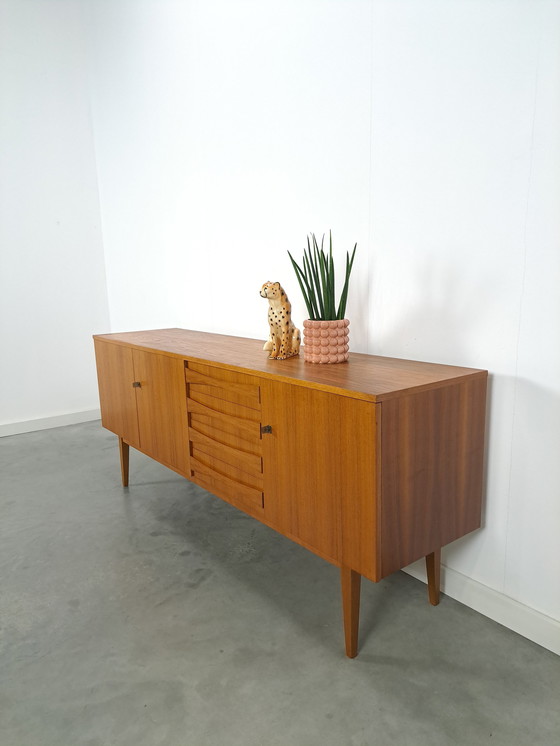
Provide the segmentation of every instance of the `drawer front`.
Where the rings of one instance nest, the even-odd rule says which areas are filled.
[[[222,443],[214,438],[208,437],[192,428],[189,435],[192,446],[193,456],[198,459],[197,453],[206,454],[244,472],[251,474],[262,474],[262,456],[242,450]]]
[[[214,494],[237,506],[263,509],[263,492],[246,486],[219,473],[192,459],[191,462],[193,481]]]
[[[264,504],[261,423],[260,387],[259,379],[206,365],[187,363],[185,369],[187,388],[188,431],[192,480],[230,503],[262,509]]]
[[[189,426],[189,433],[196,432],[207,436],[215,441],[245,452],[260,456],[262,448],[260,422],[244,420],[212,410],[192,400],[188,400]]]
[[[253,409],[260,413],[261,407],[259,381],[249,376],[243,375],[201,364],[189,363],[185,370],[185,374],[190,398],[200,400],[200,396],[204,397],[203,403],[209,399],[229,402]]]
[[[232,402],[226,400],[212,395],[208,395],[199,391],[192,391],[190,383],[187,387],[189,392],[188,397],[189,400],[201,404],[214,412],[229,415],[239,420],[250,421],[260,423],[261,417],[260,409],[249,408],[240,403]]]

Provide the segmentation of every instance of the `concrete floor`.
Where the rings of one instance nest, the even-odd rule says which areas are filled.
[[[337,569],[138,453],[131,451],[131,486],[121,489],[116,439],[96,422],[0,439],[0,622],[0,746],[479,746],[557,746],[560,742],[560,658],[444,596],[438,608],[428,606],[425,585],[400,572],[377,585],[363,580],[360,657],[352,661],[344,657]]]

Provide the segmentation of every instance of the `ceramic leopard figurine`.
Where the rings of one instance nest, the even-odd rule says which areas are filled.
[[[271,351],[268,358],[282,360],[299,354],[301,337],[300,333],[291,320],[291,305],[285,292],[279,282],[265,282],[260,291],[260,296],[269,300],[268,318],[270,330],[269,338],[262,349]]]

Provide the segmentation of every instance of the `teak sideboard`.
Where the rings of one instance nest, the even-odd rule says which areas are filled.
[[[94,336],[103,426],[118,435],[123,485],[128,486],[130,445],[341,568],[342,600],[346,653],[351,658],[357,655],[361,575],[375,582],[425,556],[429,599],[434,606],[439,602],[440,548],[480,527],[487,381],[487,371],[351,353],[348,363],[315,366],[295,357],[282,361],[268,359],[262,341],[177,329],[167,329]]]

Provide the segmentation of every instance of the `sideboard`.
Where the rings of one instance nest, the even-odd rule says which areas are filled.
[[[483,472],[487,371],[352,353],[347,364],[313,365],[296,356],[284,361],[269,360],[261,341],[180,329],[166,329],[94,336],[103,426],[118,435],[123,486],[128,486],[130,445],[340,568],[346,655],[357,655],[361,576],[375,582],[419,559],[426,558],[429,602],[436,606],[439,601],[441,547],[480,527]]]

